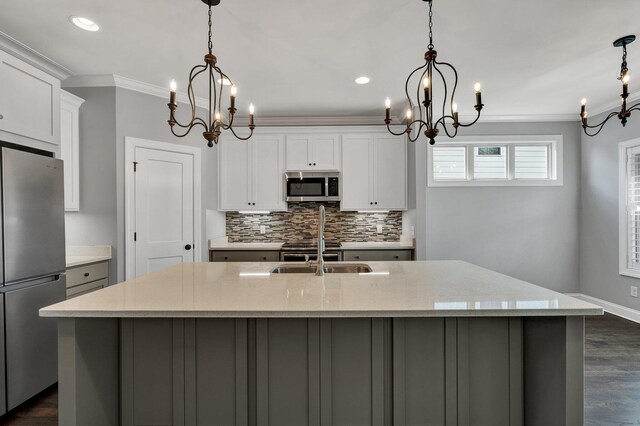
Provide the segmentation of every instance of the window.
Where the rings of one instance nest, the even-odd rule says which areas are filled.
[[[492,136],[458,137],[450,142],[441,138],[435,145],[428,148],[428,186],[525,186],[562,185],[562,135],[536,135],[534,136]]]
[[[620,274],[640,278],[640,138],[619,144],[619,264]]]

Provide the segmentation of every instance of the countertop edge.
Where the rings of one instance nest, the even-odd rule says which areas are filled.
[[[568,309],[539,309],[517,310],[454,310],[422,311],[316,311],[281,312],[269,311],[252,311],[248,312],[238,311],[136,311],[129,312],[124,311],[87,311],[49,310],[44,308],[39,311],[41,317],[74,318],[365,318],[372,317],[395,318],[420,317],[539,317],[562,316],[580,316],[603,315],[604,310],[600,308]]]

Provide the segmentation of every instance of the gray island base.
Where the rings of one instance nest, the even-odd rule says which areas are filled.
[[[396,262],[402,265],[371,262],[374,271],[386,272],[377,277],[310,277],[302,279],[257,275],[266,264],[194,264],[175,267],[43,309],[41,315],[59,317],[60,425],[306,425],[321,426],[388,425],[583,425],[583,374],[584,316],[602,313],[600,308],[464,262]],[[153,282],[162,290],[166,282],[181,288],[173,294],[173,317],[167,300],[148,300]],[[366,302],[352,298],[352,293],[369,290]],[[254,294],[265,290],[273,297],[263,297],[261,308]],[[223,302],[229,309],[210,309]],[[255,275],[239,276],[248,270]]]

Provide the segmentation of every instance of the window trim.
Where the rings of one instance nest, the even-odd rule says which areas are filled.
[[[427,145],[427,187],[477,187],[500,186],[563,186],[563,135],[494,135],[492,136],[458,136],[451,142],[441,139],[436,144],[452,147],[466,147],[466,180],[438,180],[434,179],[433,155],[433,145]],[[548,145],[549,165],[549,179],[515,179],[514,174],[515,158],[514,154],[516,146],[530,146],[532,145]],[[507,179],[471,179],[473,172],[473,162],[474,146],[507,146]]]
[[[627,166],[628,162],[627,155],[627,150],[635,148],[640,149],[640,137],[619,143],[619,148],[618,169],[619,173],[618,184],[619,224],[619,274],[635,278],[640,278],[640,269],[633,268],[629,266],[630,253],[629,222],[627,212],[627,204],[628,200],[627,193]]]

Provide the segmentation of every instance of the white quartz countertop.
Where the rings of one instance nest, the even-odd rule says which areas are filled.
[[[592,304],[461,261],[421,261],[417,262],[368,262],[374,272],[366,274],[327,274],[323,277],[307,274],[273,274],[269,272],[277,263],[254,263],[214,262],[181,264],[41,309],[40,314],[47,317],[332,317],[360,317],[537,316],[593,315],[602,314],[602,309]]]
[[[407,249],[414,249],[413,242],[409,241],[400,241],[396,242],[341,242],[341,250],[391,250],[398,249],[396,250]]]
[[[408,241],[401,241],[397,242],[341,242],[341,250],[376,250],[413,249],[414,247],[412,242]],[[283,244],[282,242],[268,243],[240,243],[218,242],[210,241],[209,246],[209,250],[228,250],[232,251],[239,250],[280,250]]]
[[[220,242],[216,242],[210,241],[209,246],[209,250],[228,250],[232,251],[241,250],[280,250],[284,242],[266,243],[238,243]]]
[[[111,246],[66,246],[66,266],[67,268],[89,264],[104,261],[111,260],[112,257]]]

